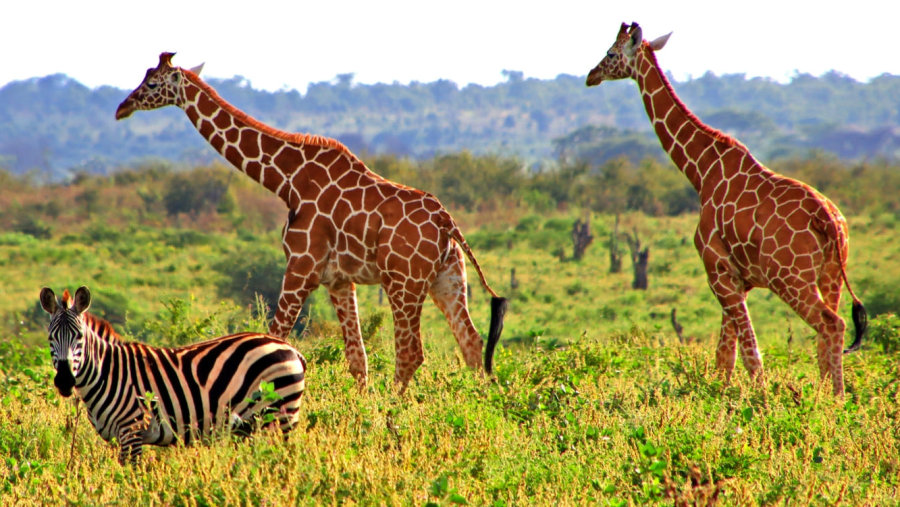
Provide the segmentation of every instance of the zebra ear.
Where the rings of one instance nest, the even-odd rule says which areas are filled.
[[[56,313],[59,306],[57,299],[53,290],[47,287],[41,288],[40,297],[40,302],[42,307],[47,313],[52,314]]]
[[[80,314],[88,310],[90,306],[91,302],[91,294],[89,290],[86,286],[82,286],[75,292],[74,305],[74,309]]]

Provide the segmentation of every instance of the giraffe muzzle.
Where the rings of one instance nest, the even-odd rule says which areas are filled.
[[[586,86],[591,87],[589,86],[594,86],[599,85],[602,81],[602,75],[599,66],[592,69],[589,73],[586,80]]]
[[[127,99],[118,106],[115,115],[116,120],[120,120],[124,119],[128,117],[133,113],[135,109],[130,100]]]

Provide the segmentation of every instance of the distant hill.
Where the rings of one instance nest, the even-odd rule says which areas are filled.
[[[613,82],[588,90],[582,77],[561,75],[552,80],[526,79],[520,71],[504,71],[507,81],[494,86],[469,85],[462,88],[450,81],[402,84],[354,84],[352,74],[339,75],[333,82],[313,83],[306,92],[257,90],[243,77],[209,80],[222,97],[263,122],[288,131],[308,132],[335,137],[360,154],[386,153],[421,158],[462,150],[516,157],[528,163],[582,159],[598,163],[613,156],[663,156],[642,108],[634,82]],[[763,78],[746,79],[744,75],[705,76],[672,85],[684,102],[706,123],[739,137],[762,160],[817,150],[827,151],[845,159],[873,158],[900,159],[900,76],[883,75],[863,84],[834,71],[819,77],[801,74],[785,85]],[[0,168],[17,173],[31,172],[37,179],[60,180],[78,171],[100,173],[155,157],[188,164],[206,163],[217,157],[177,108],[138,113],[123,123],[114,121],[114,109],[129,91],[108,87],[90,89],[64,75],[58,74],[10,83],[0,89]]]

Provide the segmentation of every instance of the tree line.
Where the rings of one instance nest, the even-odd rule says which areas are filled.
[[[332,81],[312,84],[303,94],[295,90],[262,91],[246,78],[208,79],[224,98],[260,120],[283,130],[314,133],[335,137],[359,154],[410,157],[421,160],[459,151],[518,158],[533,165],[584,160],[599,164],[625,154],[635,164],[648,156],[663,158],[632,82],[614,82],[588,91],[581,76],[561,75],[551,80],[527,78],[519,71],[504,71],[505,81],[494,86],[458,85],[451,81],[363,84],[354,83],[352,74],[342,74]],[[834,71],[818,77],[799,73],[788,84],[740,75],[706,75],[673,84],[681,99],[708,124],[737,136],[761,159],[805,156],[810,150],[825,150],[847,160],[900,158],[900,76],[883,75],[863,84]],[[91,89],[61,74],[10,83],[0,89],[0,167],[15,173],[32,172],[45,181],[59,181],[79,172],[107,174],[120,166],[159,158],[191,165],[209,164],[217,158],[175,107],[138,115],[126,122],[116,123],[112,114],[128,91],[107,86]]]

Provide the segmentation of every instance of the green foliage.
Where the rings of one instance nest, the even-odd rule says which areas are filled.
[[[220,293],[226,297],[230,297],[247,304],[253,303],[258,293],[270,305],[277,304],[285,268],[284,255],[272,245],[254,243],[237,245],[229,254],[213,265],[213,268],[223,276],[219,285]]]
[[[867,336],[872,342],[880,346],[885,354],[895,353],[900,351],[900,317],[893,313],[886,313],[880,315],[876,318],[869,321]]]

